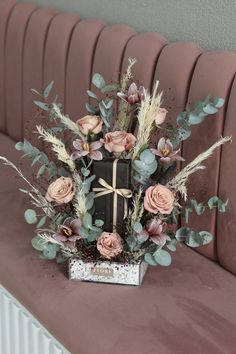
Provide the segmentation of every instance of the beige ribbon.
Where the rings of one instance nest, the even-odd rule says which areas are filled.
[[[127,217],[128,213],[128,204],[126,199],[128,199],[132,197],[132,191],[129,189],[118,189],[116,188],[117,178],[117,165],[119,160],[115,159],[113,163],[112,180],[112,186],[107,183],[104,179],[100,178],[98,179],[98,183],[104,188],[93,188],[93,191],[99,193],[96,193],[95,198],[96,198],[112,193],[114,193],[113,200],[113,232],[116,232],[117,218],[117,201],[118,195],[119,195],[124,198],[124,219]]]

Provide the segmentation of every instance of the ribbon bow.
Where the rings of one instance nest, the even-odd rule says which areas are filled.
[[[113,163],[112,180],[112,185],[109,185],[104,179],[100,178],[98,179],[98,183],[104,188],[93,188],[93,191],[99,193],[96,193],[95,198],[103,196],[112,193],[114,193],[113,202],[113,232],[117,231],[116,230],[117,220],[117,201],[118,195],[119,195],[124,198],[124,219],[127,217],[128,213],[128,206],[126,198],[127,199],[128,199],[132,197],[132,192],[130,189],[120,188],[116,188],[117,178],[117,167],[118,159],[115,159]]]

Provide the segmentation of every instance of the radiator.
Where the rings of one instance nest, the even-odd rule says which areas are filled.
[[[4,288],[0,284],[0,354],[71,354],[35,319],[5,288]]]

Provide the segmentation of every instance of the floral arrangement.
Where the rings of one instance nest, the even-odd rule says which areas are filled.
[[[96,93],[87,90],[90,103],[85,104],[89,114],[75,121],[63,114],[62,106],[55,101],[49,104],[49,95],[53,86],[53,82],[48,85],[42,94],[33,90],[41,99],[35,102],[44,118],[44,125],[36,125],[37,133],[46,146],[50,144],[54,156],[51,160],[46,148],[41,151],[27,140],[17,143],[15,147],[31,160],[33,168],[37,166],[36,177],[37,181],[48,180],[46,188],[29,181],[15,165],[4,157],[0,157],[3,163],[12,167],[23,179],[28,189],[19,189],[28,195],[31,201],[32,207],[23,213],[27,223],[36,225],[36,234],[32,240],[33,247],[40,252],[41,259],[55,259],[59,263],[74,257],[87,261],[107,260],[122,262],[135,262],[143,260],[149,264],[167,266],[171,264],[171,254],[181,242],[191,247],[196,247],[208,244],[212,239],[212,235],[206,231],[195,232],[188,225],[189,213],[196,212],[199,216],[207,209],[217,208],[219,212],[226,212],[227,203],[216,196],[201,202],[188,198],[187,185],[190,175],[204,168],[202,163],[211,156],[214,150],[232,139],[228,137],[221,138],[216,143],[182,168],[181,142],[191,137],[191,126],[201,123],[209,115],[215,114],[224,104],[224,100],[218,97],[214,98],[209,97],[197,103],[193,109],[189,107],[177,116],[177,124],[173,125],[168,122],[168,112],[162,105],[162,93],[158,93],[158,81],[151,92],[135,83],[132,71],[135,60],[129,58],[129,65],[120,82],[107,84],[101,74],[94,74],[92,81]],[[185,226],[178,228],[179,217],[185,218]]]

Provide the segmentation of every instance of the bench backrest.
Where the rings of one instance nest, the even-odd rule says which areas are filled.
[[[186,103],[193,103],[209,94],[223,97],[226,101],[225,107],[219,112],[217,117],[208,119],[200,126],[194,128],[191,140],[183,144],[184,158],[188,161],[212,144],[221,135],[234,135],[236,124],[235,114],[236,110],[236,80],[234,80],[236,69],[236,54],[222,51],[212,52],[205,52],[194,43],[186,42],[169,43],[164,37],[156,33],[138,34],[128,25],[118,25],[108,26],[99,20],[81,20],[78,14],[57,13],[54,9],[39,8],[29,3],[17,3],[13,0],[1,0],[0,5],[0,131],[19,141],[25,134],[29,134],[36,111],[33,101],[36,97],[29,89],[34,88],[41,90],[51,81],[55,81],[53,92],[59,95],[59,101],[63,103],[66,111],[73,119],[77,119],[85,114],[86,91],[90,86],[92,74],[99,71],[107,81],[118,80],[127,63],[129,57],[136,57],[138,62],[135,68],[135,74],[139,83],[150,89],[156,79],[160,80],[160,88],[165,91],[163,107],[167,108],[172,119],[185,108]],[[189,192],[196,190],[194,195],[199,201],[206,200],[212,195],[219,195],[222,199],[230,197],[230,211],[222,216],[215,212],[198,217],[192,216],[191,223],[195,229],[208,230],[215,235],[214,243],[199,250],[202,254],[218,261],[225,268],[236,274],[236,160],[233,155],[236,150],[236,138],[233,143],[216,152],[214,156],[206,163],[207,169],[195,175],[192,179],[193,184]]]

